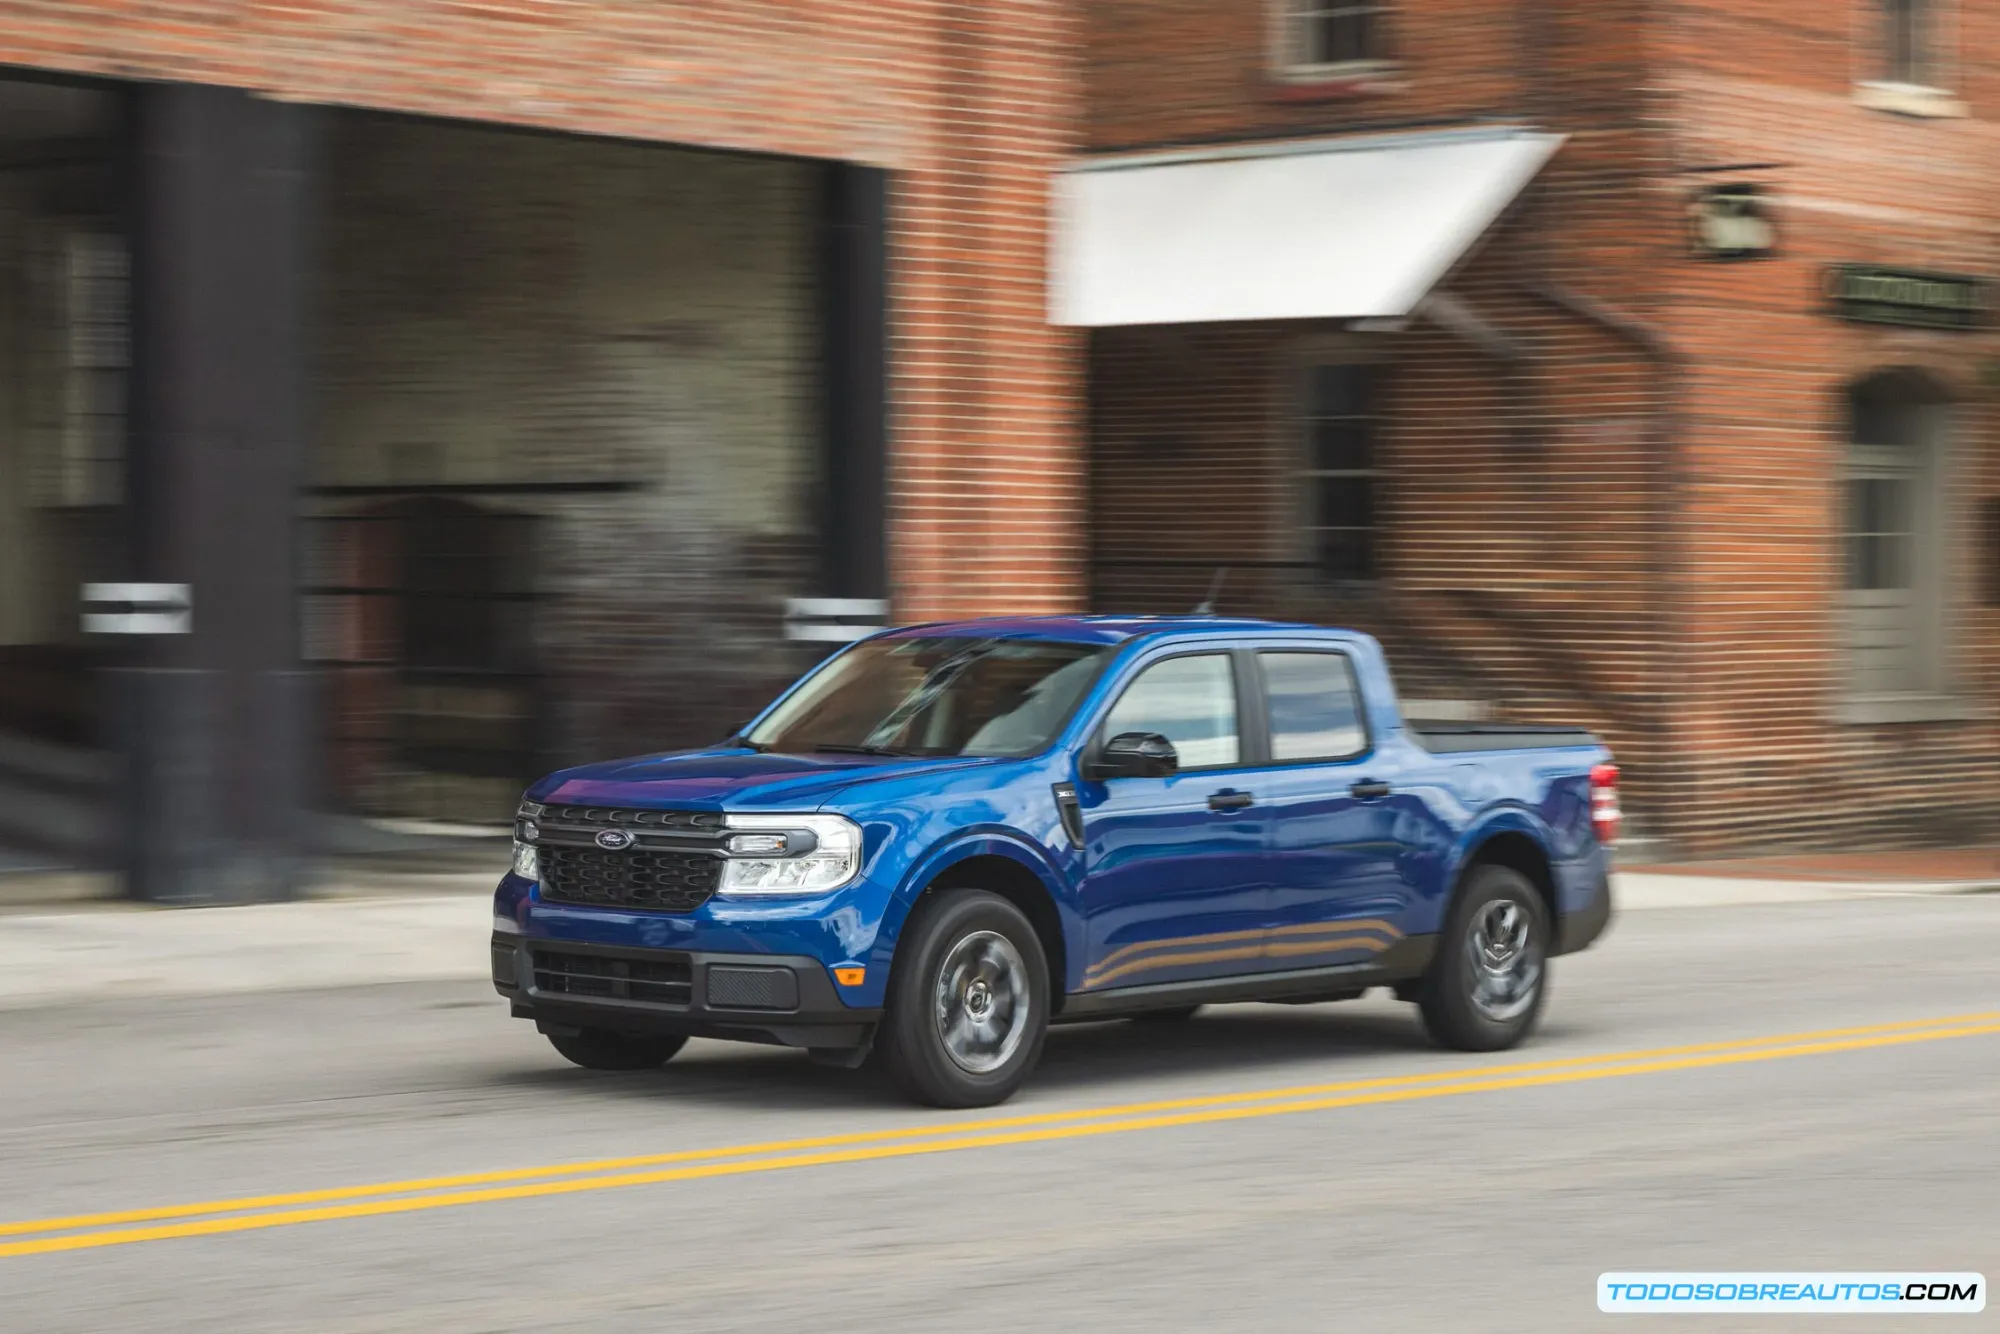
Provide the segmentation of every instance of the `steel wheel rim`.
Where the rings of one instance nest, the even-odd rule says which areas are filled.
[[[1534,1005],[1542,977],[1541,947],[1535,937],[1533,919],[1527,907],[1515,899],[1499,899],[1480,907],[1465,937],[1465,959],[1469,981],[1469,997],[1476,1010],[1490,1021],[1505,1022],[1517,1019]]]
[[[998,932],[983,929],[964,936],[954,944],[938,972],[933,1013],[941,1045],[954,1064],[974,1075],[989,1074],[1005,1065],[1018,1050],[1029,1028],[1032,1004],[1026,963],[1014,944]]]

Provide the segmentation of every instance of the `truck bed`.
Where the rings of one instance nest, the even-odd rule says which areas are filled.
[[[1445,754],[1489,751],[1586,747],[1600,745],[1600,739],[1587,730],[1576,727],[1412,720],[1404,723],[1412,736],[1424,749],[1434,754]]]

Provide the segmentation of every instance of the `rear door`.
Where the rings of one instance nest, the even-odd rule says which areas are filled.
[[[1123,732],[1150,732],[1168,737],[1180,754],[1181,772],[1166,778],[1138,777],[1076,782],[1085,836],[1086,869],[1081,898],[1091,945],[1082,987],[1087,990],[1156,984],[1255,972],[1259,967],[1268,909],[1264,815],[1247,775],[1243,701],[1247,691],[1239,656],[1221,648],[1175,652],[1148,662],[1129,680],[1093,732],[1092,748]]]
[[[1273,971],[1366,962],[1400,941],[1411,899],[1401,866],[1411,832],[1402,828],[1384,756],[1371,735],[1354,660],[1336,645],[1296,641],[1258,646],[1252,655],[1271,765],[1260,777],[1260,802],[1267,814],[1272,888],[1266,968]]]

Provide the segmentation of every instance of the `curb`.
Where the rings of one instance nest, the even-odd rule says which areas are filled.
[[[174,909],[0,916],[0,1011],[67,1002],[205,995],[489,977],[490,897],[453,895],[375,900],[321,901],[207,909]]]

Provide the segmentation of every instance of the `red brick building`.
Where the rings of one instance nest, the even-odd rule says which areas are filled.
[[[1223,608],[1340,620],[1379,632],[1426,706],[1589,721],[1618,745],[1640,822],[1697,850],[1760,842],[1963,838],[1992,829],[2000,802],[2000,445],[1990,280],[2000,269],[2000,17],[1962,0],[1843,0],[1828,6],[1616,0],[1130,0],[629,5],[605,0],[356,0],[287,4],[7,4],[0,58],[0,843],[123,859],[143,894],[245,897],[288,883],[328,822],[299,810],[490,820],[529,773],[573,759],[709,740],[846,629],[821,621],[1066,608],[1185,609],[1226,565]]]
[[[0,842],[102,858],[122,843],[139,891],[158,898],[262,895],[293,878],[302,808],[459,821],[505,820],[524,779],[559,762],[714,739],[843,633],[827,616],[919,618],[1076,606],[1085,594],[1076,340],[1044,319],[1045,189],[1081,126],[1074,23],[1053,1],[622,4],[606,0],[352,0],[307,4],[81,2],[0,6],[0,724]]]
[[[1096,0],[1086,6],[1087,159],[1065,179],[1077,242],[1059,237],[1058,317],[1089,327],[1093,598],[1098,604],[1184,610],[1226,565],[1222,607],[1354,622],[1385,638],[1412,694],[1445,708],[1589,721],[1617,745],[1641,827],[1697,851],[1750,844],[1968,839],[2000,826],[2000,350],[1989,282],[2000,270],[2000,12],[1951,0],[1846,0],[1830,5],[1599,0],[1222,3]],[[1453,140],[1520,141],[1560,134],[1562,145],[1494,220]],[[1416,280],[1386,320],[1357,293],[1400,265]],[[1441,209],[1466,216],[1467,232],[1444,243],[1427,231]],[[1124,274],[1105,291],[1106,254]]]

